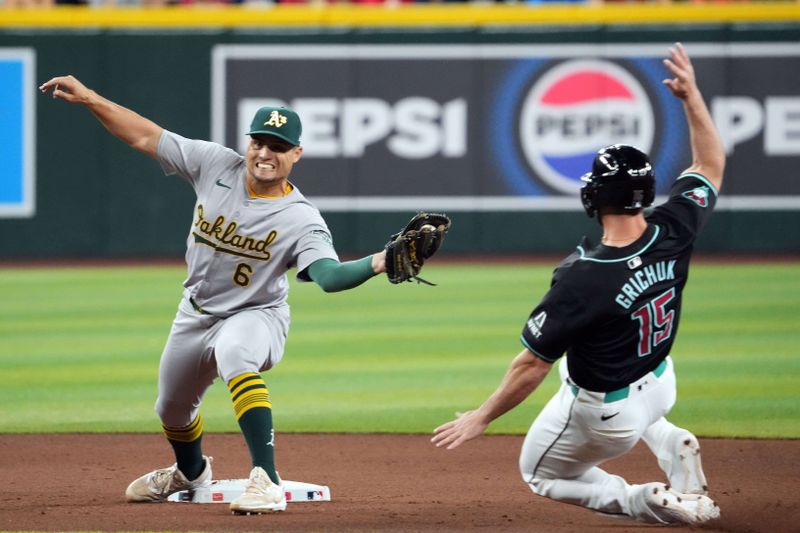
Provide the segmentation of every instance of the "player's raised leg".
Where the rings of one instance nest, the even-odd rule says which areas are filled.
[[[643,439],[657,459],[660,467],[666,475],[671,487],[679,492],[689,494],[700,494],[704,495],[708,493],[708,485],[702,466],[699,441],[690,431],[676,426],[662,417],[648,428],[643,435]]]

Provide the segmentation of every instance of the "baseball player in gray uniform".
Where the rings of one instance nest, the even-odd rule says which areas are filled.
[[[604,513],[621,515],[652,523],[699,523],[719,516],[719,509],[707,495],[706,479],[701,466],[698,441],[692,433],[671,423],[664,418],[676,401],[676,380],[670,354],[680,317],[682,291],[686,282],[694,241],[711,215],[723,177],[725,159],[721,141],[699,90],[688,54],[680,44],[673,46],[665,64],[674,77],[663,82],[682,101],[689,126],[693,163],[673,182],[668,201],[646,214],[642,211],[655,200],[655,177],[648,156],[630,145],[613,145],[598,151],[581,193],[586,214],[597,216],[604,232],[600,245],[584,242],[555,269],[550,289],[528,318],[522,332],[523,350],[515,357],[500,386],[479,408],[435,429],[434,444],[452,449],[482,434],[491,421],[518,405],[535,390],[565,351],[559,367],[562,386],[534,421],[524,441],[519,464],[522,477],[534,493]],[[631,450],[641,438],[653,451],[671,486],[659,482],[629,485],[622,477],[609,474],[598,466]]]
[[[385,250],[355,261],[339,262],[328,227],[319,212],[288,179],[294,166],[301,158],[301,123],[297,113],[286,107],[264,107],[255,114],[249,132],[250,142],[245,156],[215,143],[184,138],[95,93],[72,76],[60,76],[41,84],[41,92],[52,91],[52,97],[86,106],[109,132],[135,149],[159,161],[165,173],[181,175],[194,188],[197,198],[187,241],[188,276],[184,284],[185,290],[160,361],[156,410],[177,461],[172,467],[155,470],[133,481],[125,492],[129,502],[162,502],[172,493],[210,484],[212,459],[202,454],[203,421],[199,409],[204,393],[218,376],[229,388],[235,414],[253,460],[244,494],[229,504],[234,514],[262,513],[285,510],[286,501],[275,466],[272,409],[269,392],[260,372],[268,370],[281,361],[290,323],[287,270],[296,267],[298,280],[316,282],[327,292],[351,289],[385,270]]]

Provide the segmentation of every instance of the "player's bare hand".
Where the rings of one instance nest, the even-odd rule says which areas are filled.
[[[678,98],[685,100],[689,95],[698,91],[693,66],[685,49],[681,43],[675,43],[669,50],[671,57],[662,61],[674,77],[663,80],[663,84]]]
[[[461,413],[457,413],[457,418],[438,427],[434,431],[434,435],[430,441],[438,447],[445,447],[449,450],[457,447],[466,441],[471,440],[483,434],[488,426],[483,417],[477,410]]]
[[[386,251],[384,250],[373,255],[371,263],[372,269],[376,274],[382,273],[386,271]]]
[[[61,99],[71,103],[87,103],[92,91],[82,84],[78,79],[71,75],[65,76],[55,77],[39,86],[40,91],[44,93],[51,91],[53,98]]]

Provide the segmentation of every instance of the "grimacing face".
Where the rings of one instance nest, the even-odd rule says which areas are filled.
[[[294,164],[300,159],[302,152],[302,147],[293,145],[287,141],[271,135],[260,134],[251,136],[246,156],[246,165],[248,174],[255,184],[266,185],[288,179]]]

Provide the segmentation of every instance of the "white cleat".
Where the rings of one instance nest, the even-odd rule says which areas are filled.
[[[214,458],[203,456],[205,460],[205,467],[201,474],[194,480],[188,480],[175,464],[170,467],[153,471],[133,481],[126,489],[126,501],[131,502],[157,502],[166,501],[171,494],[182,491],[211,485],[212,475],[211,465]]]
[[[287,504],[285,494],[282,485],[275,484],[261,467],[254,467],[251,472],[243,494],[230,503],[230,508],[233,514],[258,514],[285,511]]]
[[[716,503],[705,495],[691,494],[683,494],[660,483],[648,483],[643,494],[644,502],[650,513],[649,518],[653,518],[658,522],[665,524],[698,524],[720,517],[720,510]]]

